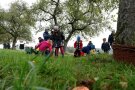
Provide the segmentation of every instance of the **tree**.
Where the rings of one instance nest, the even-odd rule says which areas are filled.
[[[119,6],[118,21],[117,27],[116,38],[116,43],[119,44],[124,45],[135,46],[135,20],[134,22],[135,18],[135,12],[134,14],[135,8],[135,0],[127,0],[129,1],[125,0],[120,0],[119,2]]]
[[[30,10],[27,6],[26,3],[18,1],[17,1],[13,3],[12,3],[9,10],[2,10],[0,13],[1,16],[0,21],[0,28],[1,26],[0,32],[4,32],[2,33],[7,34],[9,35],[7,36],[6,37],[10,36],[8,37],[13,37],[11,38],[13,43],[12,45],[12,49],[16,48],[15,47],[15,45],[18,39],[25,40],[31,40],[31,30],[30,32],[31,26],[34,26],[34,19],[32,14]],[[0,36],[2,35],[1,33]]]
[[[109,23],[104,16],[105,12],[109,10],[113,10],[115,6],[116,9],[117,4],[117,0],[66,0],[62,2],[63,1],[57,0],[39,0],[39,2],[33,6],[34,8],[33,10],[37,12],[35,12],[37,15],[37,20],[48,22],[52,25],[56,24],[55,25],[59,24],[59,25],[66,36],[65,43],[65,47],[66,47],[68,42],[71,38],[73,36],[79,33],[81,33],[84,37],[85,35],[92,36],[97,35],[99,32],[103,30],[103,27],[110,27],[109,24]]]

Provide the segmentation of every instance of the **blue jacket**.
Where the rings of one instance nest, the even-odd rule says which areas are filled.
[[[88,45],[82,48],[82,52],[89,54],[91,49],[91,47],[92,46]]]
[[[91,44],[88,44],[88,45],[82,48],[82,52],[89,54],[90,54],[90,50],[95,49],[95,45]]]
[[[48,31],[45,31],[43,34],[44,39],[46,42],[49,38],[50,40],[50,33],[49,35]]]
[[[106,43],[102,43],[101,49],[105,52],[108,52],[110,50],[110,46],[108,42],[104,42]]]

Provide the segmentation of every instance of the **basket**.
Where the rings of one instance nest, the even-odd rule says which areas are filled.
[[[122,61],[127,63],[131,63],[131,64],[135,65],[135,46],[129,46],[117,44],[113,44],[113,55],[114,59],[118,61]]]

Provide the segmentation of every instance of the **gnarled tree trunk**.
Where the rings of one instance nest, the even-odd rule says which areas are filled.
[[[116,38],[116,43],[119,44],[126,45],[135,46],[135,0],[120,0],[119,2],[119,6],[118,21],[117,27]]]
[[[135,66],[135,0],[118,0],[120,1],[119,4],[118,22],[117,26],[116,39],[116,44],[113,44],[113,55],[115,60],[121,61],[134,64]]]

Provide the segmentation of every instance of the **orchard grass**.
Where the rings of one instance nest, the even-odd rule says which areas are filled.
[[[2,50],[1,48],[0,53],[0,90],[66,90],[70,87],[75,87],[77,81],[86,80],[96,80],[91,88],[93,88],[93,90],[134,90],[135,86],[135,67],[132,65],[126,64],[113,60],[112,55],[102,54],[81,57],[79,58],[74,58],[72,54],[68,55],[67,53],[63,59],[61,55],[60,54],[58,58],[53,56],[52,57],[45,61],[45,57],[41,55],[39,55],[35,58],[34,59],[35,55],[33,54],[29,55],[22,51],[12,50]]]

